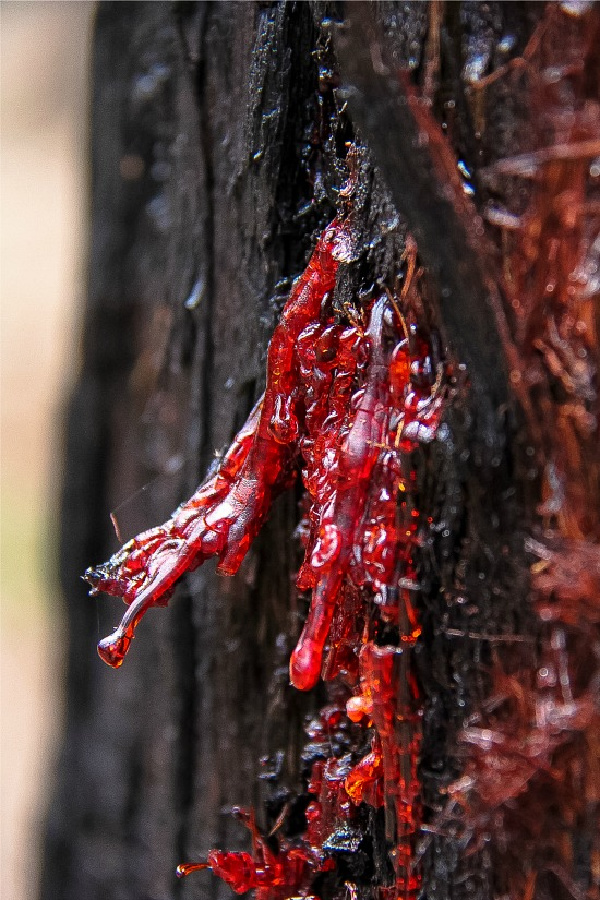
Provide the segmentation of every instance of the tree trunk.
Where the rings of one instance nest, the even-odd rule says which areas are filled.
[[[444,170],[449,152],[466,174],[458,189],[472,192],[479,213],[499,196],[514,213],[526,214],[534,189],[512,172],[491,180],[494,162],[527,150],[535,110],[527,77],[512,76],[545,14],[542,4],[348,3],[344,28],[333,23],[339,3],[100,3],[95,30],[92,123],[92,215],[88,296],[81,375],[70,405],[63,497],[61,567],[68,622],[68,714],[56,791],[49,817],[41,897],[49,900],[231,896],[228,886],[206,873],[177,881],[176,864],[205,857],[210,848],[247,848],[248,836],[229,813],[233,805],[252,806],[268,830],[289,798],[306,794],[305,720],[325,702],[323,686],[303,695],[289,686],[288,661],[307,609],[293,586],[301,555],[293,534],[299,520],[297,491],[282,495],[235,578],[219,578],[210,562],[183,578],[168,608],[149,614],[122,669],[113,672],[97,658],[95,645],[117,616],[115,599],[89,600],[80,575],[120,546],[109,519],[112,511],[125,539],[163,520],[200,482],[216,454],[230,443],[264,388],[266,347],[293,279],[304,269],[316,236],[335,215],[337,192],[346,178],[346,142],[355,140],[359,162],[355,212],[359,251],[337,280],[339,304],[372,282],[391,283],[401,264],[408,224],[427,270],[423,316],[453,371],[439,439],[415,452],[419,503],[430,528],[421,535],[419,605],[423,632],[413,660],[422,692],[423,738],[419,772],[423,801],[422,880],[430,900],[456,898],[596,896],[593,880],[598,783],[590,774],[585,801],[571,809],[547,843],[569,849],[543,854],[544,839],[510,820],[499,798],[487,800],[509,835],[526,835],[525,861],[511,882],[512,857],[490,822],[479,828],[475,803],[459,816],[448,807],[447,787],[467,771],[475,778],[464,727],[480,742],[498,687],[499,659],[507,680],[548,669],[546,647],[563,639],[542,629],[531,591],[532,540],[543,528],[594,547],[598,539],[598,449],[581,439],[581,465],[590,469],[589,517],[579,533],[560,528],[560,512],[539,514],[557,463],[539,408],[556,412],[559,372],[520,391],[511,347],[520,349],[506,291],[496,296],[489,282],[502,267],[506,231],[475,237],[453,186],[459,176]],[[426,118],[408,102],[412,88],[394,74],[405,69],[444,129],[439,154]],[[582,646],[589,657],[575,693],[586,693],[596,666],[587,624],[578,638],[567,632],[567,650]],[[571,755],[592,764],[594,743],[590,724],[575,726]],[[565,39],[586,46],[575,17],[565,15]],[[528,819],[553,817],[543,805],[527,810]],[[589,110],[598,71],[587,67]],[[373,824],[373,865],[383,853]],[[323,900],[346,888],[321,884]],[[570,766],[566,780],[574,791],[582,789]],[[598,344],[589,339],[590,366],[597,361]],[[507,70],[482,90],[477,80]],[[357,880],[360,896],[376,896],[370,886]],[[596,414],[595,386],[585,409]]]

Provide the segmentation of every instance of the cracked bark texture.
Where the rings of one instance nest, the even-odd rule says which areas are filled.
[[[263,388],[266,345],[292,278],[303,270],[316,233],[334,214],[332,186],[341,183],[339,142],[352,134],[351,119],[338,135],[326,135],[326,111],[319,113],[319,60],[337,51],[350,114],[356,114],[362,155],[357,223],[363,245],[361,264],[340,278],[339,296],[371,277],[393,275],[403,246],[405,217],[418,232],[420,212],[401,212],[397,235],[389,227],[404,188],[394,182],[392,151],[380,131],[383,110],[361,108],[351,86],[370,77],[350,40],[360,10],[348,10],[349,33],[327,23],[344,13],[340,3],[128,3],[100,3],[95,30],[92,114],[92,212],[87,309],[81,374],[70,404],[63,497],[61,572],[68,616],[68,712],[61,761],[46,833],[42,900],[149,900],[232,896],[226,885],[206,873],[178,882],[176,863],[200,858],[211,848],[247,848],[247,836],[226,812],[233,805],[276,805],[279,790],[299,788],[304,717],[319,705],[319,691],[303,696],[289,688],[287,663],[306,609],[292,587],[300,549],[291,537],[298,520],[297,495],[282,497],[235,579],[217,578],[211,562],[184,579],[167,609],[149,613],[122,669],[115,673],[99,661],[94,646],[114,625],[120,612],[109,598],[89,600],[80,577],[87,566],[106,558],[119,546],[108,515],[115,510],[124,538],[161,521],[199,484],[216,451],[227,446]],[[482,376],[471,397],[459,380],[446,424],[452,437],[418,459],[422,508],[441,524],[423,549],[422,638],[417,664],[425,698],[421,777],[429,822],[443,804],[443,789],[460,771],[456,738],[469,710],[485,697],[491,645],[468,634],[532,634],[523,546],[538,487],[517,456],[516,414],[497,414],[508,395],[499,345],[481,346],[488,319],[461,346],[457,313],[435,299],[451,247],[433,275],[427,317],[440,329],[451,360],[472,362]],[[543,11],[542,4],[448,4],[441,33],[443,68],[437,69],[431,26],[433,3],[372,3],[371,8],[397,65],[410,67],[435,93],[438,110],[451,97],[453,148],[473,173],[516,149],[524,100],[497,83],[494,112],[482,128],[465,90],[465,71],[477,64],[488,70],[504,62],[503,38],[511,34],[511,55],[521,53]],[[431,836],[423,858],[424,889],[430,899],[494,897],[494,874],[484,851],[468,854],[451,828]],[[438,220],[424,237],[424,256],[444,234]],[[260,780],[262,759],[278,772],[276,781]],[[324,146],[313,136],[319,120]],[[460,301],[477,305],[476,294]]]

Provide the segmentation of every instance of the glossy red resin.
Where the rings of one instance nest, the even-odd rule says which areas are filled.
[[[133,638],[136,626],[150,606],[166,605],[174,585],[181,576],[214,555],[219,557],[219,571],[225,574],[235,573],[267,515],[274,497],[292,483],[298,451],[300,384],[295,363],[296,344],[302,331],[319,319],[324,296],[334,288],[338,264],[334,251],[344,252],[343,229],[336,221],[323,231],[306,271],[295,284],[269,346],[266,390],[222,461],[215,475],[204,482],[190,499],[179,507],[165,524],[142,533],[127,543],[106,564],[87,570],[85,577],[91,586],[91,595],[101,591],[122,598],[129,606],[117,630],[98,644],[98,653],[113,668],[121,665]]]
[[[416,475],[410,464],[410,451],[434,439],[442,406],[441,365],[434,365],[427,340],[402,309],[415,268],[413,257],[400,299],[385,291],[369,300],[346,321],[335,315],[331,301],[339,262],[347,258],[353,237],[347,220],[336,220],[322,233],[306,271],[295,284],[269,346],[266,391],[216,470],[165,524],[136,536],[105,564],[85,573],[93,589],[122,597],[129,606],[117,630],[98,645],[101,657],[114,667],[121,665],[139,621],[150,606],[165,605],[179,577],[216,554],[220,573],[234,574],[266,517],[274,497],[291,484],[299,468],[305,490],[304,517],[299,530],[306,553],[297,578],[298,588],[313,592],[308,617],[290,661],[290,681],[302,691],[313,687],[320,678],[345,684],[347,704],[325,707],[310,739],[323,744],[323,758],[313,764],[307,791],[312,798],[306,810],[306,831],[291,843],[280,838],[276,852],[250,821],[254,853],[211,851],[204,863],[181,865],[180,876],[208,867],[239,893],[253,890],[259,900],[310,896],[316,876],[335,869],[333,835],[351,835],[360,804],[385,808],[386,834],[395,881],[373,888],[383,900],[416,898],[421,883],[413,862],[420,817],[418,767],[421,736],[419,691],[410,664],[410,653],[421,631],[414,602],[418,589],[415,555],[420,521],[412,500]],[[325,749],[334,716],[372,729],[371,750],[360,759],[337,759]],[[385,627],[396,629],[397,643],[380,645],[379,636]]]
[[[326,765],[320,761],[313,766],[309,791],[317,796],[306,811],[307,831],[292,843],[281,837],[270,843],[255,826],[253,813],[238,809],[237,814],[252,834],[253,853],[210,851],[205,862],[181,864],[176,873],[182,877],[207,868],[223,880],[238,894],[254,889],[256,900],[283,900],[295,896],[315,896],[309,891],[316,876],[335,870],[335,862],[322,848],[323,841],[340,815],[344,816],[344,804],[350,805],[344,786],[343,776],[335,777],[335,761],[328,760]]]

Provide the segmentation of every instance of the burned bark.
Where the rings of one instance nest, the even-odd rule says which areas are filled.
[[[355,202],[356,258],[337,279],[336,300],[340,308],[367,285],[389,283],[399,274],[408,228],[415,234],[426,273],[422,315],[454,372],[440,440],[414,453],[421,513],[431,526],[421,534],[420,567],[422,636],[414,659],[424,698],[420,775],[425,813],[421,858],[424,894],[430,898],[516,896],[592,896],[597,780],[556,840],[570,845],[562,857],[539,850],[544,838],[502,812],[503,826],[528,837],[522,870],[494,843],[502,840],[479,809],[456,816],[446,792],[468,768],[464,745],[482,739],[487,712],[504,703],[509,725],[517,704],[508,682],[548,667],[543,648],[553,637],[541,627],[533,597],[555,598],[543,581],[555,568],[562,592],[568,594],[560,547],[554,547],[530,585],[533,540],[541,537],[539,504],[546,496],[552,444],[536,412],[543,376],[521,391],[514,323],[502,288],[502,234],[477,235],[481,213],[497,194],[523,214],[532,191],[514,179],[489,185],[496,161],[528,150],[526,127],[532,115],[528,80],[506,81],[498,73],[517,71],[545,13],[539,4],[387,3],[339,7],[327,3],[100,4],[96,26],[92,134],[92,224],[83,365],[70,407],[64,484],[61,568],[69,622],[68,716],[56,794],[48,822],[42,898],[229,897],[229,889],[207,874],[177,882],[176,863],[205,856],[210,847],[246,847],[247,837],[226,810],[235,804],[253,806],[268,830],[291,798],[302,813],[304,719],[323,703],[322,688],[304,696],[290,688],[287,665],[306,607],[296,593],[298,496],[283,495],[236,578],[219,579],[210,563],[184,578],[168,608],[149,615],[124,667],[117,674],[98,661],[94,645],[115,620],[114,601],[87,600],[79,575],[118,547],[108,515],[113,511],[124,539],[161,520],[194,490],[217,452],[228,445],[263,389],[266,345],[293,279],[303,270],[317,234],[334,215],[349,140],[357,144],[359,162]],[[368,864],[355,879],[362,897],[374,896],[369,880],[386,868],[382,823],[373,816]],[[444,160],[461,160],[445,193],[440,161],[422,136],[435,118],[443,124]],[[597,511],[570,537],[597,547]],[[426,98],[428,120],[410,115],[410,91]],[[588,65],[585,100],[591,106],[596,69]],[[588,439],[582,457],[598,472],[597,453]],[[588,723],[573,726],[589,749],[593,742]],[[323,900],[346,888],[330,882],[320,885]],[[525,816],[540,817],[538,795]],[[465,213],[459,191],[474,194]],[[593,386],[585,410],[597,412]],[[485,102],[478,82],[491,77]],[[507,682],[498,687],[497,659]],[[361,15],[368,25],[361,48]]]

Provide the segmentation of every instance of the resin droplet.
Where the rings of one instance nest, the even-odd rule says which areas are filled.
[[[177,878],[185,877],[194,872],[209,868],[208,863],[184,863],[178,865],[176,870]]]

